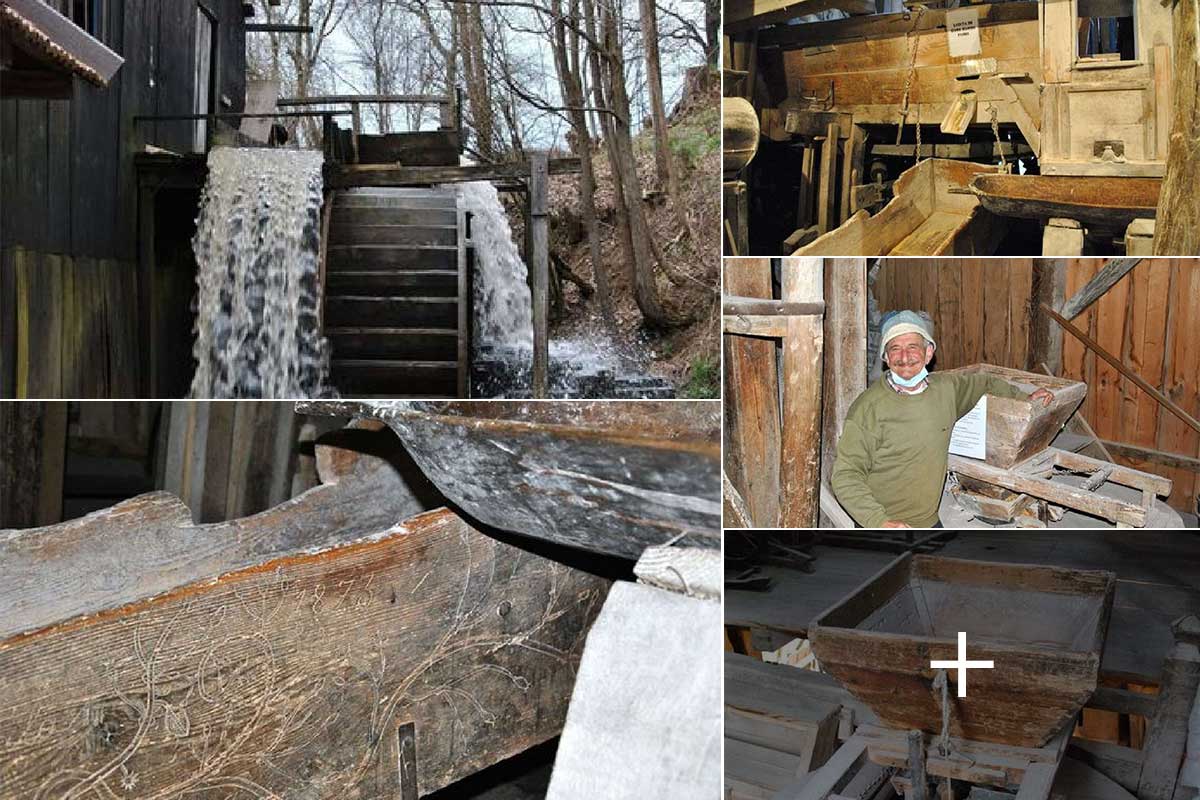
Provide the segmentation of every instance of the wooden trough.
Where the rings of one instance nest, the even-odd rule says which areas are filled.
[[[996,170],[991,165],[945,159],[926,159],[903,172],[893,186],[894,197],[874,216],[861,209],[840,226],[795,251],[792,256],[856,255],[861,256],[951,256],[990,255],[1003,232],[1003,221],[979,206],[979,201],[967,187],[977,174]]]
[[[1088,389],[1085,383],[986,364],[977,364],[946,371],[942,374],[987,374],[999,377],[1029,394],[1041,387],[1053,393],[1054,399],[1048,407],[1036,401],[1010,399],[989,395],[987,401],[987,433],[985,462],[990,465],[1007,469],[1047,448],[1082,402]]]
[[[808,632],[823,670],[836,677],[890,728],[942,732],[941,693],[934,690],[931,660],[957,660],[957,634],[966,631],[968,659],[994,661],[995,668],[969,670],[966,698],[957,697],[958,671],[949,670],[950,734],[967,740],[1041,748],[1070,722],[1096,689],[1099,665],[1113,599],[1115,577],[1112,573],[1041,566],[993,563],[904,554],[844,600],[821,615]]]
[[[1103,176],[1014,175],[993,173],[977,175],[971,182],[970,189],[979,199],[982,206],[996,215],[1032,219],[1065,218],[1093,224],[1123,229],[1136,218],[1155,218],[1161,184],[1160,178],[1138,178]]]
[[[441,402],[334,402],[300,404],[309,413],[359,415],[378,419],[392,427],[428,478],[454,503],[485,524],[607,554],[636,559],[645,548],[682,536],[693,546],[719,548],[721,524],[720,481],[720,409],[709,404],[666,402],[575,402],[567,404],[507,401]]]

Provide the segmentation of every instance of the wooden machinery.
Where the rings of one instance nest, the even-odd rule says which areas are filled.
[[[944,8],[915,4],[903,9],[850,2],[820,3],[808,0],[778,12],[772,4],[758,4],[726,29],[729,36],[726,94],[741,94],[754,104],[765,140],[787,149],[787,176],[760,175],[750,181],[751,228],[755,223],[754,191],[776,191],[772,206],[778,214],[779,187],[799,185],[793,235],[780,237],[780,252],[790,253],[829,231],[852,224],[876,231],[876,237],[861,237],[856,250],[821,248],[801,251],[812,255],[992,254],[1004,233],[996,229],[969,249],[948,246],[945,237],[913,236],[930,221],[931,209],[910,210],[895,182],[928,158],[975,162],[982,173],[963,190],[981,201],[983,214],[1036,220],[1051,232],[1016,255],[1080,255],[1085,237],[1106,247],[1130,247],[1125,232],[1137,221],[1131,253],[1146,254],[1165,164],[1172,112],[1171,87],[1174,72],[1171,9],[1151,0],[1035,0]],[[832,6],[849,14],[843,19],[804,17]],[[891,216],[878,215],[890,197]]]

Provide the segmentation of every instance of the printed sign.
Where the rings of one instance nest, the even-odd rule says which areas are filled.
[[[972,410],[958,421],[953,429],[950,442],[949,450],[951,454],[983,460],[986,455],[987,419],[987,395],[984,395]]]
[[[978,22],[978,12],[977,8],[963,8],[948,10],[946,14],[946,19],[949,55],[953,57],[966,57],[980,54],[981,50]]]

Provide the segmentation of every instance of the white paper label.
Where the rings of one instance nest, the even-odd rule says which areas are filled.
[[[986,455],[987,419],[987,395],[984,395],[972,410],[959,420],[954,427],[952,432],[949,449],[950,454],[983,460]]]
[[[978,10],[971,7],[947,10],[946,19],[949,55],[953,57],[963,57],[977,55],[981,52],[980,39],[978,25]]]

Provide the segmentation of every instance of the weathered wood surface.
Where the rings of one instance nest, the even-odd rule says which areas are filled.
[[[359,536],[298,548],[223,574],[195,571],[191,583],[149,597],[143,585],[125,594],[129,603],[95,602],[89,612],[0,642],[0,795],[7,797],[228,797],[231,793],[259,797],[418,797],[555,735],[561,730],[587,628],[601,605],[608,582],[487,537],[444,508],[393,525],[381,521],[358,528]],[[164,524],[128,506],[108,516],[103,540],[118,547],[125,536]],[[283,509],[257,519],[270,539],[310,524]],[[119,564],[95,572],[121,580]],[[26,618],[61,618],[65,608]],[[359,497],[357,512],[371,504]]]
[[[787,335],[782,342],[780,389],[782,409],[780,455],[780,526],[791,528],[816,528],[819,514],[819,492],[821,477],[820,449],[822,392],[823,318],[815,316],[794,316],[788,319]],[[823,261],[816,258],[783,258],[780,265],[782,298],[785,303],[795,303],[821,301],[824,293]],[[837,147],[835,140],[827,146]]]
[[[682,534],[693,546],[720,547],[720,404],[700,402],[619,402],[525,403],[513,401],[465,402],[316,402],[297,406],[308,413],[364,415],[387,423],[399,436],[427,477],[454,503],[485,524],[596,551],[637,559],[644,549]]]
[[[1116,580],[1111,573],[904,555],[883,570],[838,605],[824,613],[808,630],[822,667],[871,708],[888,727],[937,733],[941,730],[940,696],[933,692],[931,661],[957,658],[957,630],[971,630],[967,656],[1006,665],[1004,669],[970,670],[968,697],[956,698],[957,674],[949,672],[952,703],[951,734],[966,739],[1028,747],[1041,747],[1073,718],[1094,691]]]
[[[985,230],[975,230],[989,220],[985,212],[978,208],[978,200],[965,189],[976,174],[991,170],[987,165],[941,159],[927,159],[902,172],[893,186],[893,197],[876,215],[869,215],[866,210],[859,210],[839,226],[795,251],[792,255],[852,255],[859,256],[904,255],[961,255],[990,254]]]
[[[778,399],[778,374],[775,343],[742,335],[723,336],[724,420],[724,468],[734,489],[738,491],[745,502],[751,525],[770,527],[778,524],[780,501],[779,467],[780,415]],[[725,296],[750,296],[767,299],[773,295],[770,259],[755,259],[726,260],[723,276]],[[773,335],[786,333],[787,318],[778,318],[783,328],[772,330]]]
[[[867,387],[868,360],[867,345],[868,326],[867,317],[867,268],[865,259],[831,259],[827,264],[824,276],[826,313],[823,326],[825,349],[823,364],[823,390],[821,454],[821,479],[826,484],[831,474],[837,445],[850,405]]]
[[[0,606],[7,610],[0,620],[0,636],[9,636],[50,626],[65,619],[175,590],[197,579],[216,576],[303,551],[328,548],[354,539],[379,534],[424,508],[395,467],[383,458],[318,445],[318,468],[325,483],[260,514],[212,525],[193,525],[190,509],[166,491],[146,494],[82,518],[39,529],[0,531]]]
[[[324,169],[324,187],[331,189],[342,189],[356,187],[418,186],[478,180],[505,181],[525,179],[530,175],[530,162],[512,162],[501,164],[460,165],[446,166],[404,166],[392,164],[375,164],[349,165],[327,164]],[[548,159],[549,175],[571,174],[580,171],[579,158],[568,157]]]
[[[1101,270],[1069,299],[1060,306],[1056,306],[1064,318],[1072,320],[1101,297],[1141,262],[1142,258],[1110,258]]]
[[[1055,396],[1048,407],[1038,401],[1020,400],[991,396],[987,399],[987,418],[986,463],[1001,468],[1007,468],[1025,460],[1048,447],[1067,421],[1081,404],[1087,392],[1087,386],[1080,382],[986,364],[979,364],[944,372],[947,374],[985,374],[997,376],[1029,394],[1039,387],[1049,390]]]
[[[26,403],[0,402],[0,526],[25,527],[50,524],[62,518],[64,464],[66,455],[67,412],[66,403]],[[0,601],[0,609],[6,605]]]
[[[1155,178],[1116,178],[1109,176],[1012,175],[993,174],[980,174],[971,181],[970,188],[986,209],[998,215],[1032,219],[1067,218],[1097,225],[1123,229],[1136,218],[1153,218],[1158,200],[1161,181]]]

